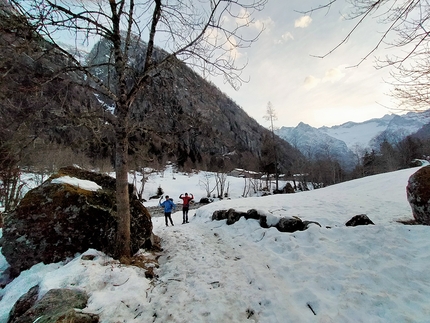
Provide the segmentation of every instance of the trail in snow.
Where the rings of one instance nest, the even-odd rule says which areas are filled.
[[[160,268],[157,273],[159,277],[148,296],[153,307],[159,310],[153,314],[154,322],[184,322],[183,317],[193,317],[195,322],[284,322],[287,317],[294,321],[300,321],[298,314],[291,312],[291,300],[288,294],[288,287],[271,267],[275,254],[269,255],[265,253],[252,241],[236,236],[232,236],[220,229],[221,223],[214,222],[210,224],[191,220],[189,224],[154,228],[154,232],[162,239],[164,254],[159,260]],[[279,309],[276,313],[267,313],[267,307]],[[214,307],[214,301],[217,305],[217,311],[207,310]],[[158,221],[165,221],[162,217]]]

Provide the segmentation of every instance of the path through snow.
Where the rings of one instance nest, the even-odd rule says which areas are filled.
[[[164,218],[154,218],[154,231],[162,240],[164,254],[159,260],[160,268],[157,273],[159,276],[148,296],[152,304],[160,312],[154,313],[154,322],[184,322],[183,317],[189,318],[194,317],[196,322],[283,322],[287,316],[296,322],[300,321],[298,313],[291,313],[291,306],[284,306],[292,302],[288,294],[288,287],[271,267],[276,255],[264,253],[254,242],[240,236],[233,236],[218,228],[226,224],[221,222],[202,223],[194,220],[190,211],[191,219],[189,224],[182,225],[178,217],[174,218],[176,226],[164,227]],[[270,303],[269,308],[278,308],[277,313],[268,313],[266,309]],[[216,311],[208,310],[215,307],[213,302],[217,302]],[[283,312],[282,308],[289,309],[288,313]]]

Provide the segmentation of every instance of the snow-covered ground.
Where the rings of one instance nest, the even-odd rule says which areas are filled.
[[[110,258],[95,250],[85,252],[98,256],[92,261],[84,261],[78,256],[69,262],[45,265],[39,264],[24,272],[0,292],[0,322],[6,322],[10,310],[17,299],[35,284],[40,284],[42,294],[52,288],[77,288],[86,290],[90,297],[86,311],[99,314],[102,322],[110,323],[125,322],[314,322],[323,323],[356,322],[430,322],[430,226],[400,224],[396,220],[412,218],[405,191],[408,178],[418,167],[364,178],[308,192],[264,197],[237,198],[243,192],[244,179],[229,178],[231,199],[215,202],[190,212],[190,223],[182,225],[182,215],[179,209],[173,215],[175,226],[166,227],[162,217],[153,217],[154,232],[161,237],[164,250],[159,260],[160,267],[156,271],[158,278],[152,281],[145,278],[143,269],[115,264]],[[211,221],[213,210],[232,208],[245,211],[254,208],[278,216],[298,216],[304,220],[318,221],[322,227],[314,225],[304,232],[280,233],[274,228],[262,229],[255,220],[241,220],[229,227],[224,221]],[[177,202],[179,194],[187,192],[200,199],[206,192],[199,184],[199,176],[166,172],[163,177],[151,176],[145,186],[148,195],[155,194],[158,185]],[[345,223],[356,214],[367,214],[375,226],[345,227]],[[0,258],[0,271],[7,267],[5,260]],[[147,206],[155,205],[158,201],[151,200]]]

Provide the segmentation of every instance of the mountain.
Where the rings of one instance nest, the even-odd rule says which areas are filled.
[[[257,171],[264,159],[264,150],[271,133],[253,119],[230,98],[223,93],[215,86],[204,79],[183,63],[176,60],[160,73],[149,80],[141,94],[136,100],[132,108],[132,116],[142,131],[136,133],[137,141],[144,141],[148,143],[147,151],[156,158],[160,158],[164,152],[168,152],[170,158],[174,157],[179,165],[190,164],[207,164],[210,169],[239,167]],[[280,158],[286,170],[301,154],[289,144],[279,138],[275,138]],[[88,58],[98,64],[107,63],[103,60],[109,59],[111,47],[105,39],[94,46]],[[133,48],[137,59],[132,60],[137,74],[143,68],[138,64],[145,58],[139,55],[146,52],[146,44],[138,41]],[[108,77],[112,75],[108,70],[103,71],[99,69],[99,76],[109,85]],[[157,50],[155,59],[164,55],[163,51]],[[112,104],[105,101],[107,105]]]
[[[351,170],[355,164],[355,158],[353,153],[347,146],[345,142],[327,134],[320,130],[302,122],[296,127],[283,127],[276,131],[277,135],[288,142],[294,147],[301,151],[304,156],[312,160],[325,159],[334,159],[338,160],[344,169]]]
[[[330,127],[322,127],[317,129],[327,135],[335,138],[344,142],[351,151],[355,145],[357,145],[362,148],[369,147],[371,142],[373,138],[385,131],[390,123],[394,116],[392,115],[385,115],[384,117],[380,118],[373,119],[359,123],[353,122],[347,122],[341,125]]]
[[[379,150],[380,143],[385,140],[393,144],[399,142],[407,136],[413,134],[419,130],[425,125],[430,123],[430,110],[422,112],[409,112],[403,115],[398,115],[394,114],[386,115],[381,118],[376,118],[366,121],[360,123],[348,122],[338,126],[328,127],[322,127],[318,129],[324,133],[337,139],[344,141],[350,150],[354,150],[358,147],[362,149],[372,149]]]
[[[301,151],[305,156],[315,160],[327,158],[334,158],[338,160],[344,169],[351,170],[356,162],[357,156],[361,156],[362,152],[366,150],[372,150],[379,151],[380,144],[384,141],[388,141],[391,144],[395,144],[401,141],[408,136],[418,132],[423,134],[423,130],[430,122],[430,110],[422,112],[409,112],[403,115],[388,114],[380,118],[376,118],[359,123],[353,122],[347,122],[341,125],[330,127],[315,128],[300,122],[297,127],[282,127],[276,131],[279,136]]]
[[[72,149],[75,154],[83,154],[91,163],[103,159],[113,161],[115,140],[111,125],[113,116],[110,110],[112,103],[105,98],[94,95],[93,91],[78,85],[86,78],[79,72],[63,74],[59,77],[53,72],[64,67],[67,61],[66,57],[35,33],[27,23],[6,12],[2,12],[0,27],[0,51],[2,79],[0,86],[0,103],[2,110],[0,117],[0,142],[10,142],[9,147],[19,147],[20,152],[28,151],[25,163],[31,165],[34,160],[28,140],[50,148],[51,154],[43,156],[44,162],[60,155],[51,156],[54,143]],[[154,75],[146,84],[141,95],[134,100],[131,113],[133,129],[130,135],[130,156],[135,167],[165,164],[169,159],[181,167],[217,170],[239,167],[257,171],[268,163],[265,152],[271,133],[249,116],[232,100],[180,61],[173,59],[169,67]],[[296,159],[302,157],[301,153],[283,140],[275,138],[279,158],[286,172]],[[109,57],[110,46],[104,41],[99,43],[89,55],[87,60],[99,63],[103,62],[103,57]],[[130,63],[138,75],[145,44],[136,45],[135,57],[130,57]],[[78,159],[67,156],[61,162],[55,161],[56,166],[73,163],[82,163],[82,155]],[[110,71],[99,67],[98,76],[109,81]],[[163,55],[161,50],[155,55]],[[19,161],[24,164],[24,157]]]

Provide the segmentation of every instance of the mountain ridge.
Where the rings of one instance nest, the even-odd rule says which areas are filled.
[[[387,114],[380,118],[374,118],[361,122],[357,122],[349,121],[342,124],[329,127],[325,126],[316,128],[301,122],[295,127],[281,127],[276,132],[279,136],[301,151],[306,156],[315,159],[317,159],[324,155],[325,150],[325,157],[329,157],[338,159],[342,166],[347,170],[351,170],[356,163],[357,155],[361,155],[365,151],[373,150],[378,151],[382,142],[386,141],[392,144],[397,144],[408,136],[417,133],[426,125],[430,124],[430,109],[422,112],[409,112],[403,115],[391,114]],[[330,143],[330,147],[326,146]]]

